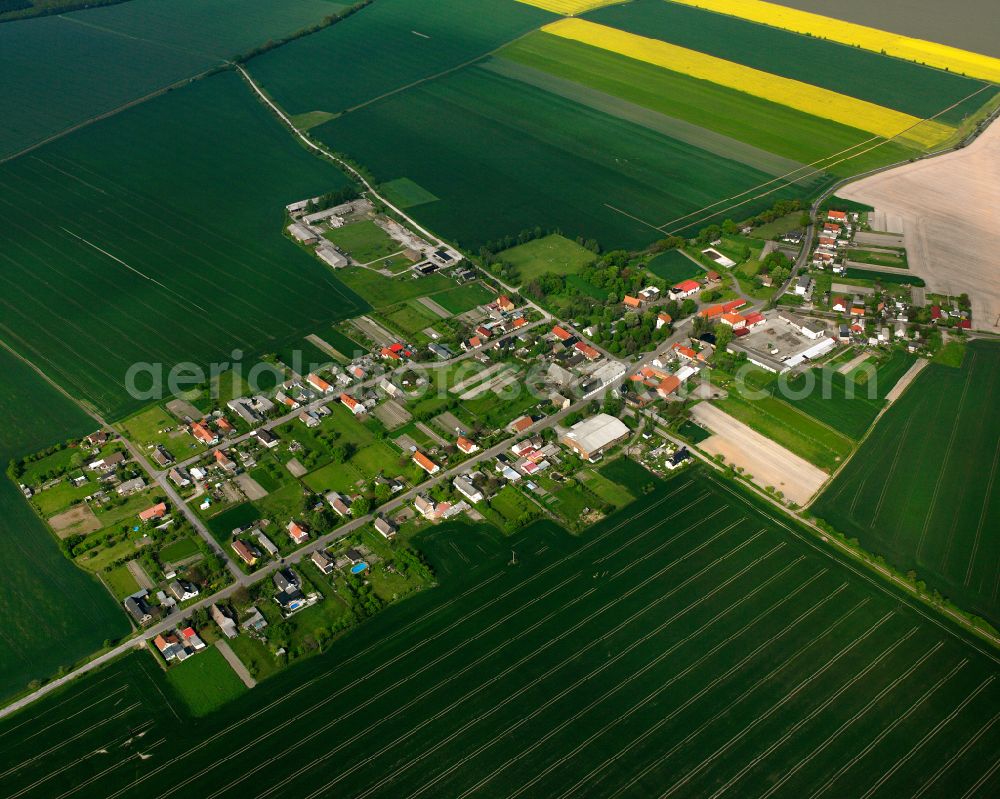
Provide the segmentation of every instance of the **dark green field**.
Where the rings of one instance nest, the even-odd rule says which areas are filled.
[[[845,469],[812,506],[813,512],[902,570],[916,570],[918,576],[959,605],[1000,625],[1000,538],[996,534],[1000,495],[995,483],[1000,459],[1000,422],[996,410],[1000,387],[1000,344],[970,341],[961,369],[931,363],[885,415]]]
[[[126,371],[134,362],[164,363],[166,372],[178,361],[230,361],[233,350],[241,350],[248,362],[254,353],[278,351],[284,344],[365,309],[365,304],[317,261],[280,235],[285,203],[346,185],[343,174],[309,156],[268,116],[233,72],[208,78],[89,127],[0,167],[0,235],[6,243],[0,252],[0,336],[70,389],[113,417],[143,405],[125,392]]]
[[[654,275],[666,281],[672,285],[686,279],[703,276],[706,272],[698,264],[675,248],[662,253],[654,257],[646,264],[646,268]]]
[[[663,235],[635,218],[660,223],[770,180],[772,176],[645,128],[479,67],[470,67],[338,118],[313,130],[313,135],[367,165],[380,181],[406,174],[442,200],[418,206],[412,213],[429,228],[471,247],[528,227],[560,228],[568,237],[596,237],[604,247],[640,247]]]
[[[343,6],[326,0],[299,0],[281,4],[268,0],[133,0],[113,6],[0,25],[0,106],[3,110],[3,123],[0,127],[0,159],[68,128],[206,70],[252,47],[312,25]]]
[[[895,350],[887,359],[875,365],[875,375],[869,378],[867,370],[862,369],[857,378],[828,369],[812,369],[810,379],[803,375],[787,383],[789,391],[781,392],[773,382],[769,388],[780,399],[856,440],[863,436],[885,404],[885,396],[915,361],[916,357]],[[813,388],[808,390],[811,379]],[[824,389],[824,380],[829,388]]]
[[[341,23],[255,58],[249,64],[249,69],[281,106],[295,114],[313,111],[340,112],[478,58],[538,26],[556,19],[555,15],[513,0],[433,0],[379,0]],[[386,179],[410,177],[431,191],[418,177],[403,172]]]
[[[628,4],[610,6],[585,15],[591,20],[644,36],[656,38],[768,72],[832,90],[923,118],[930,117],[959,102],[985,86],[983,82],[868,51],[790,32],[725,15],[660,0],[633,0]],[[941,116],[940,121],[956,125],[962,117],[952,113]],[[980,96],[978,105],[985,103],[991,93],[986,91]]]
[[[441,526],[423,543],[443,585],[391,608],[337,643],[327,656],[305,660],[204,719],[178,719],[166,710],[147,654],[127,658],[0,726],[0,772],[5,796],[118,797],[326,797],[706,796],[725,791],[734,796],[909,796],[922,789],[935,796],[991,796],[1000,788],[996,705],[1000,696],[996,661],[759,510],[725,484],[692,469],[575,540],[546,522],[503,540],[487,528]],[[130,729],[146,731],[141,741],[122,748]]]
[[[3,576],[0,580],[0,699],[25,688],[30,680],[50,677],[60,666],[68,666],[99,648],[106,638],[115,638],[129,632],[127,619],[101,584],[92,576],[75,567],[62,553],[51,533],[43,525],[14,484],[4,475],[0,475],[0,561],[3,565]],[[97,425],[5,349],[0,348],[0,417],[5,421],[0,441],[0,464],[75,436],[82,436],[96,429]]]

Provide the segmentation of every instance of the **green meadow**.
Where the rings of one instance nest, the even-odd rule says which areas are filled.
[[[666,251],[655,256],[646,264],[646,268],[655,276],[666,281],[672,285],[683,280],[692,278],[703,277],[706,273],[699,264],[687,256],[680,249],[675,249]]]
[[[522,284],[549,272],[564,275],[575,273],[594,262],[596,255],[577,243],[557,234],[552,234],[505,250],[499,254],[498,258],[513,265],[517,269],[517,273]]]
[[[75,797],[202,796],[553,796],[704,796],[723,789],[740,796],[787,795],[990,795],[997,784],[1000,736],[989,711],[1000,699],[997,662],[966,639],[929,619],[903,598],[831,555],[808,534],[704,470],[691,469],[664,483],[643,472],[653,491],[576,538],[546,520],[505,538],[488,525],[438,525],[415,539],[438,577],[438,585],[393,605],[334,642],[326,654],[301,660],[199,719],[166,688],[188,664],[163,676],[145,651],[125,657],[0,725],[0,769],[8,792],[50,796],[64,783]],[[137,749],[117,744],[148,728]],[[35,738],[42,731],[59,744],[40,749]],[[203,652],[188,663],[212,667]]]
[[[1000,425],[995,409],[1000,383],[1000,344],[976,340],[968,344],[961,368],[932,363],[924,369],[898,401],[887,411],[852,460],[813,504],[810,510],[849,536],[857,537],[866,549],[881,555],[902,571],[916,570],[918,577],[959,605],[1000,626],[1000,540],[995,533],[1000,501],[995,479],[1000,459]]]
[[[31,508],[16,486],[4,474],[0,479],[0,559],[3,563],[4,577],[0,582],[0,700],[25,688],[31,680],[49,677],[61,667],[67,667],[100,647],[103,641],[125,635],[130,628],[123,611],[97,579],[76,567],[61,551],[55,539]],[[97,424],[5,349],[0,348],[0,415],[5,420],[4,433],[0,440],[0,459],[2,463],[72,437],[85,435],[95,429]]]
[[[366,309],[366,305],[319,262],[280,235],[284,204],[347,184],[343,174],[309,156],[271,119],[234,73],[211,77],[105,120],[0,167],[0,233],[9,244],[0,251],[0,289],[6,300],[0,311],[0,335],[46,370],[66,388],[114,418],[147,403],[128,394],[126,374],[135,363],[163,364],[164,374],[177,362],[229,362],[235,349],[245,356],[280,350],[281,345]],[[230,141],[238,130],[239,147]]]

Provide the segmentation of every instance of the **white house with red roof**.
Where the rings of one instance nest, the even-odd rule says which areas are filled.
[[[687,279],[674,285],[669,292],[670,300],[676,300],[686,298],[695,294],[702,288],[699,282],[692,279]]]
[[[339,398],[340,402],[356,416],[361,415],[365,413],[365,406],[357,400],[345,393],[341,393]]]
[[[333,386],[313,372],[307,376],[306,380],[309,385],[322,393],[329,393],[334,390]]]
[[[300,545],[309,540],[309,534],[305,526],[293,520],[288,523],[287,528],[286,528],[291,538],[296,545]]]
[[[428,457],[418,450],[413,452],[412,461],[429,474],[432,475],[440,471],[440,466]]]
[[[464,436],[459,436],[456,442],[456,445],[459,450],[466,454],[470,454],[479,450],[479,446],[472,440]]]
[[[204,444],[211,445],[218,443],[218,435],[205,424],[202,422],[192,422],[190,426],[190,431],[192,435],[197,440]]]
[[[142,511],[138,515],[140,520],[144,522],[161,519],[165,515],[167,507],[165,503],[161,502],[153,506]]]

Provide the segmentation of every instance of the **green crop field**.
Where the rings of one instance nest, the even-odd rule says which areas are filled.
[[[126,371],[135,363],[162,364],[164,375],[177,362],[231,361],[233,349],[247,354],[278,350],[282,344],[365,309],[365,304],[318,262],[281,236],[283,208],[286,203],[346,184],[344,175],[310,157],[268,116],[233,73],[212,77],[100,122],[0,167],[0,234],[7,243],[0,253],[0,337],[42,366],[65,387],[114,417],[147,404],[126,392]],[[140,377],[138,387],[146,389],[150,382]]]
[[[594,262],[596,255],[577,243],[557,234],[552,234],[503,251],[496,257],[511,264],[517,269],[518,277],[522,284],[549,272],[564,275],[578,272],[584,267]]]
[[[186,558],[191,557],[199,553],[200,549],[198,543],[193,539],[189,537],[185,537],[177,540],[163,547],[159,553],[159,559],[164,563],[175,563]]]
[[[794,161],[809,164],[869,141],[870,134],[740,92],[581,43],[540,32],[526,37],[500,51],[503,58],[591,88],[658,113],[664,117],[683,120],[705,130],[705,141],[711,141],[711,132]],[[852,174],[881,164],[904,160],[912,152],[895,144],[888,144],[829,168],[833,174]]]
[[[724,790],[734,795],[910,796],[916,794],[987,797],[999,790],[1000,732],[994,722],[1000,691],[997,661],[851,566],[717,478],[696,470],[680,475],[576,539],[542,522],[503,540],[490,527],[439,525],[420,540],[441,584],[394,606],[334,643],[327,654],[297,663],[196,723],[165,708],[161,677],[146,652],[124,658],[0,725],[0,770],[7,793],[42,797],[64,787],[72,797],[203,796],[486,796],[706,796]],[[138,749],[117,746],[138,729],[149,729]],[[41,752],[34,735],[43,729],[47,743]]]
[[[169,668],[166,674],[166,680],[181,702],[192,716],[205,716],[248,691],[220,651],[213,646],[204,651]]]
[[[366,165],[379,179],[405,173],[442,199],[413,209],[413,214],[432,229],[471,247],[535,225],[561,229],[569,237],[595,237],[604,247],[641,247],[663,235],[648,224],[661,224],[772,179],[770,175],[642,126],[596,110],[476,65],[377,102],[314,129],[312,134]]]
[[[1000,461],[1000,425],[995,410],[1000,392],[1000,345],[976,340],[969,343],[962,368],[930,364],[884,416],[854,458],[812,506],[812,511],[904,571],[912,570],[955,602],[1000,626],[1000,538],[995,534],[1000,498],[995,479]]]
[[[434,295],[433,300],[443,308],[454,314],[459,314],[469,311],[478,306],[493,302],[497,295],[479,281],[459,286]]]
[[[930,117],[959,102],[984,86],[982,82],[865,50],[798,34],[689,6],[656,0],[633,0],[628,4],[608,7],[587,15],[591,20],[644,36],[656,38],[755,68],[852,96],[923,118]],[[960,121],[947,114],[941,121],[954,122]],[[980,105],[990,96],[985,92],[980,97]]]
[[[681,250],[673,249],[657,255],[646,264],[646,268],[654,275],[672,285],[688,278],[703,277],[706,273],[699,264],[684,254]]]
[[[513,0],[436,0],[432,4],[421,0],[379,0],[343,22],[252,59],[248,66],[254,77],[260,80],[274,99],[293,114],[312,111],[340,112],[480,57],[536,27],[556,19],[555,15]],[[436,195],[436,191],[413,173],[404,170],[383,178],[389,180],[408,177]],[[302,70],[302,64],[311,64],[310,69]],[[318,74],[331,79],[316,80]]]
[[[885,404],[885,396],[917,359],[901,350],[897,350],[879,364],[871,364],[874,374],[866,367],[846,375],[830,369],[814,369],[785,383],[787,390],[779,390],[780,383],[772,382],[768,388],[777,398],[855,440],[863,436]]]
[[[49,677],[61,666],[68,666],[100,647],[102,641],[124,635],[130,629],[123,612],[97,579],[74,566],[63,554],[51,533],[35,514],[16,486],[4,475],[0,477],[0,555],[4,576],[0,583],[0,699],[24,689],[31,680]],[[0,464],[61,441],[94,431],[96,424],[19,360],[0,347],[0,415],[4,420],[4,431],[0,439]]]
[[[0,158],[185,79],[193,77],[252,47],[312,25],[342,7],[326,0],[299,0],[284,5],[265,0],[133,0],[113,6],[0,25],[0,51],[3,55],[4,80],[0,84],[0,108],[4,108],[4,125],[0,127]]]
[[[885,285],[898,284],[902,284],[919,287],[924,287],[926,284],[923,279],[914,275],[895,273],[882,272],[848,267],[846,271],[846,277],[852,279],[859,279],[867,281],[876,281]]]
[[[390,278],[368,269],[350,267],[339,272],[338,277],[352,290],[375,308],[384,308],[411,299],[422,296],[432,296],[436,293],[455,287],[456,283],[444,275],[436,273],[425,277],[415,278],[408,274],[402,277]]]

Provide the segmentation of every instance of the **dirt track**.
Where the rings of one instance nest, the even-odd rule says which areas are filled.
[[[692,409],[693,418],[714,433],[698,446],[711,455],[721,454],[727,464],[734,464],[744,469],[758,486],[765,487],[772,486],[782,492],[786,498],[802,506],[806,505],[827,479],[828,475],[815,466],[708,403],[701,402]]]
[[[972,301],[973,328],[1000,333],[1000,271],[997,266],[1000,249],[1000,227],[997,223],[997,209],[1000,205],[1000,124],[994,122],[973,144],[961,150],[936,158],[910,164],[849,184],[838,191],[839,196],[873,205],[879,210],[902,218],[908,255],[909,272],[924,278],[930,291],[953,294],[968,293]]]

